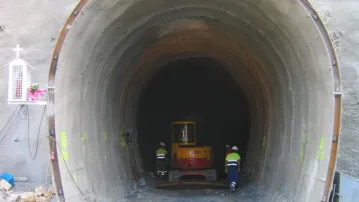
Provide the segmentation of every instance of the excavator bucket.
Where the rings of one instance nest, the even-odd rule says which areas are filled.
[[[202,189],[206,188],[221,189],[221,188],[226,189],[229,187],[228,184],[222,182],[212,181],[175,181],[171,182],[159,182],[155,184],[156,188],[161,189]]]

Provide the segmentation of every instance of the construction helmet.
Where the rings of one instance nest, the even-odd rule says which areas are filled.
[[[161,141],[160,144],[160,146],[165,146],[165,143]]]
[[[236,146],[234,146],[233,145],[232,150],[237,151],[238,151],[238,147]]]

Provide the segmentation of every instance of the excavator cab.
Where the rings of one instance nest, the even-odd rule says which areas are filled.
[[[196,144],[196,125],[195,121],[176,121],[171,123],[171,138],[170,136],[172,142],[171,147],[171,169],[169,173],[169,181],[177,181],[184,176],[201,176],[207,180],[211,180],[212,181],[216,180],[216,172],[213,168],[213,159],[212,148],[209,146],[200,146]]]
[[[182,145],[195,145],[196,143],[196,136],[195,132],[196,125],[195,127],[195,122],[191,121],[185,121],[183,122],[173,122],[171,123],[172,133],[172,140],[173,144]]]

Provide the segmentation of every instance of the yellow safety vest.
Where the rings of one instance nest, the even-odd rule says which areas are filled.
[[[230,166],[234,166],[238,167],[238,160],[240,160],[241,159],[239,154],[237,153],[232,153],[228,154],[226,158],[228,168]]]
[[[165,159],[167,154],[167,150],[163,148],[159,148],[158,150],[157,148],[156,155],[157,159]]]

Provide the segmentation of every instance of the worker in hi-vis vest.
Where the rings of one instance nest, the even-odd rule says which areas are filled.
[[[230,191],[233,192],[236,188],[238,182],[240,169],[240,155],[239,155],[237,146],[233,146],[232,148],[232,152],[226,156],[225,163],[225,172],[228,173],[228,183],[230,187]]]
[[[166,147],[165,143],[161,141],[160,144],[160,148],[156,150],[156,165],[157,173],[158,177],[159,175],[163,176],[163,175],[167,174],[167,150],[164,148]]]

